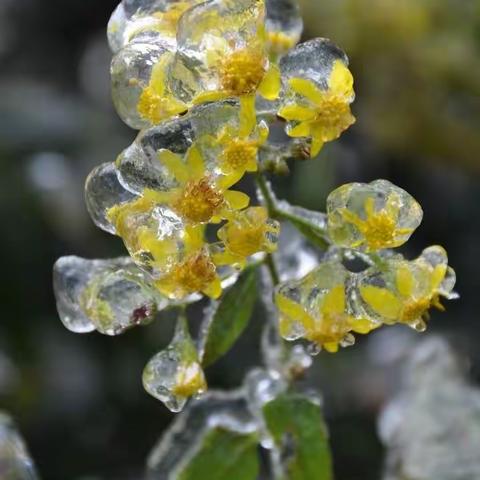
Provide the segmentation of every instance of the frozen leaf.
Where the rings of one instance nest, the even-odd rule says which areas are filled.
[[[177,480],[179,473],[194,458],[202,444],[205,437],[214,429],[220,429],[248,437],[256,432],[257,425],[248,408],[242,391],[235,392],[209,392],[202,399],[192,402],[181,415],[176,418],[170,427],[162,437],[149,456],[147,470],[147,480]]]
[[[122,258],[110,260],[87,260],[77,257],[72,256],[59,258],[54,267],[54,288],[57,304],[57,310],[64,325],[70,330],[77,333],[86,333],[96,329],[101,333],[109,335],[117,335],[131,327],[151,321],[156,313],[169,305],[168,301],[152,288],[150,276],[135,266],[130,258]]]
[[[257,450],[257,438],[255,434],[245,435],[220,428],[216,428],[210,431],[203,440],[199,450],[178,475],[178,480],[223,480],[229,478],[237,480],[256,480],[259,469],[259,460]]]
[[[206,366],[210,365],[227,353],[246,328],[251,317],[257,296],[256,270],[253,268],[248,268],[242,274],[233,286],[227,290],[219,302],[214,303],[208,311],[206,320],[203,328],[202,363]]]
[[[274,440],[276,448],[280,450],[280,456],[285,476],[290,480],[333,480],[332,463],[326,427],[319,406],[306,397],[293,394],[284,394],[264,406],[263,411],[268,428]]]

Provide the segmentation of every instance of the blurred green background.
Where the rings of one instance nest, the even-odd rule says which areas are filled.
[[[173,417],[164,407],[142,391],[141,370],[148,359],[168,342],[173,320],[164,316],[147,329],[137,329],[114,339],[95,334],[82,336],[67,332],[57,318],[51,285],[51,267],[58,256],[74,254],[90,258],[123,255],[122,242],[95,229],[85,210],[82,190],[86,175],[96,164],[112,160],[134,139],[135,133],[122,125],[112,109],[109,91],[109,56],[104,29],[117,0],[20,0],[0,0],[0,239],[2,320],[0,324],[0,406],[16,418],[44,479],[55,480],[96,478],[117,480],[138,479],[146,454]],[[292,177],[277,181],[282,193],[294,203],[322,210],[327,193],[341,183],[387,178],[412,193],[424,207],[425,220],[404,251],[414,257],[427,245],[439,243],[446,247],[457,274],[461,301],[449,305],[447,314],[434,313],[429,332],[445,333],[471,360],[473,378],[480,380],[480,364],[478,312],[480,233],[480,6],[479,0],[302,0],[306,38],[322,36],[331,38],[348,52],[356,82],[357,99],[353,108],[358,122],[337,143],[326,145],[318,160],[292,165]],[[319,388],[324,392],[325,413],[330,426],[338,480],[372,480],[379,478],[384,454],[376,434],[376,418],[381,407],[398,386],[402,359],[418,336],[406,330],[388,328],[358,342],[357,346],[334,355],[320,354],[304,385]],[[240,384],[246,369],[258,362],[258,334],[261,323],[253,321],[247,334],[228,356],[208,371],[211,386],[229,388]]]

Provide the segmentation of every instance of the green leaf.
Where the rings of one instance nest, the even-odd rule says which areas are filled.
[[[225,293],[221,299],[215,306],[211,315],[207,320],[207,324],[204,330],[203,351],[202,362],[203,366],[209,366],[230,350],[233,345],[241,335],[247,326],[252,314],[255,303],[258,293],[257,289],[256,272],[255,268],[247,268],[240,276],[236,283]]]
[[[178,474],[178,480],[256,480],[259,469],[259,463],[257,451],[257,445],[258,441],[256,435],[243,435],[223,429],[218,428],[209,432],[204,439],[199,450],[184,469]]]
[[[287,220],[305,236],[309,240],[315,245],[323,249],[328,248],[330,241],[329,243],[327,232],[327,222],[326,215],[322,213],[306,209],[302,207],[294,206],[283,200],[276,203],[275,208],[276,217]]]
[[[328,442],[327,430],[319,407],[306,397],[294,394],[284,394],[264,406],[263,411],[266,423],[277,447],[286,452],[284,467],[287,480],[333,480],[331,453]]]

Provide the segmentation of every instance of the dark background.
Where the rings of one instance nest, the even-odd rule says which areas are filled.
[[[116,480],[137,479],[149,450],[173,417],[162,405],[143,392],[140,375],[146,361],[169,341],[173,323],[167,315],[146,329],[137,329],[113,340],[98,334],[76,335],[67,331],[57,319],[51,285],[51,267],[58,256],[74,254],[90,258],[123,255],[121,241],[93,228],[84,207],[82,190],[85,177],[95,165],[111,160],[133,140],[135,133],[122,125],[111,107],[108,70],[110,57],[105,38],[105,27],[117,0],[0,0],[0,249],[2,318],[0,324],[0,407],[15,416],[44,480],[101,478]],[[471,358],[473,379],[480,380],[480,365],[478,311],[480,236],[480,135],[480,10],[479,1],[432,0],[303,0],[306,25],[305,37],[328,36],[347,51],[356,80],[357,100],[353,108],[358,121],[339,141],[325,147],[318,160],[292,165],[292,177],[278,181],[282,194],[299,205],[322,210],[327,193],[343,182],[387,178],[412,193],[425,209],[425,220],[404,251],[414,257],[427,245],[440,243],[447,249],[457,274],[461,300],[449,305],[446,314],[435,313],[426,336],[435,332],[447,335],[459,351]],[[338,480],[372,480],[379,477],[383,455],[375,424],[380,407],[396,389],[400,375],[398,367],[418,336],[405,329],[388,328],[359,341],[357,346],[334,355],[320,354],[306,382],[324,391],[326,415],[331,431]],[[253,322],[246,336],[225,359],[207,372],[211,386],[228,388],[238,385],[248,367],[258,362],[258,322]]]

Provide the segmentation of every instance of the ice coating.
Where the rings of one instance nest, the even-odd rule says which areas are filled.
[[[136,266],[129,257],[110,260],[87,260],[73,256],[59,258],[54,267],[54,289],[59,315],[66,328],[77,333],[86,333],[95,330],[107,335],[117,335],[132,327],[152,321],[156,313],[169,305],[167,300],[163,297],[153,288],[150,277]]]
[[[164,403],[167,408],[173,412],[180,412],[184,407],[188,399],[193,396],[198,396],[204,393],[207,387],[205,377],[199,361],[198,352],[188,331],[188,326],[184,317],[180,316],[174,338],[167,348],[154,356],[145,367],[143,374],[143,386],[148,393]]]
[[[120,180],[118,171],[113,163],[104,163],[95,168],[88,177],[85,184],[85,198],[87,209],[95,225],[105,231],[112,234],[116,234],[116,229],[109,219],[108,214],[109,209],[115,205],[126,203],[135,199],[136,195],[124,187]]]
[[[236,433],[247,434],[255,432],[257,427],[256,421],[248,409],[243,390],[231,392],[209,392],[200,399],[190,403],[181,416],[178,416],[150,453],[147,464],[146,480],[175,480],[179,470],[184,463],[195,454],[199,444],[206,434],[214,428],[223,428]]]
[[[421,207],[410,194],[386,180],[377,180],[369,184],[355,183],[343,185],[331,193],[327,200],[328,232],[333,242],[339,246],[372,251],[388,248],[398,247],[407,241],[422,221],[423,213]]]

